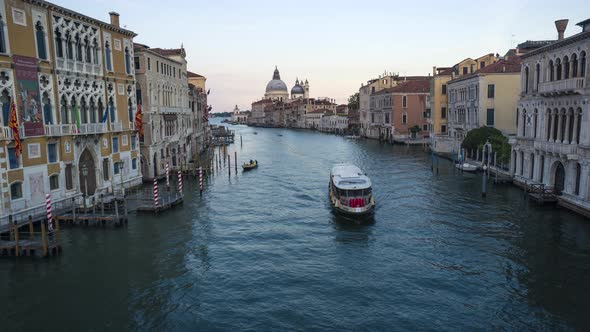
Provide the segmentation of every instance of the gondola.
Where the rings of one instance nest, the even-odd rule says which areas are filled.
[[[248,171],[254,169],[258,167],[258,165],[257,161],[254,161],[250,163],[245,163],[242,165],[243,171]]]

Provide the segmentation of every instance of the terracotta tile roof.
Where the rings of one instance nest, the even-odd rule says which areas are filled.
[[[517,56],[513,56],[508,60],[502,59],[485,67],[478,70],[473,73],[466,75],[461,76],[447,82],[447,84],[460,81],[484,74],[489,74],[512,73],[520,73],[521,69],[521,59]]]
[[[448,68],[439,73],[438,76],[448,76],[452,75],[453,70],[454,72],[454,67],[449,67],[451,68]]]
[[[263,104],[272,104],[272,100],[270,99],[263,99],[252,103],[252,105]]]
[[[187,74],[189,78],[192,77],[205,77],[201,75],[190,71],[187,71]]]
[[[430,93],[430,80],[418,80],[414,81],[408,81],[399,85],[390,89],[392,93]]]
[[[153,48],[152,48],[151,50],[160,54],[161,55],[165,56],[174,55],[182,55],[183,51],[183,49],[182,48],[172,49]]]

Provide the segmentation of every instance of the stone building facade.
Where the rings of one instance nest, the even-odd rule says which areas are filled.
[[[184,48],[170,49],[151,48],[141,44],[135,44],[135,61],[137,73],[137,97],[142,106],[143,137],[140,144],[143,179],[147,181],[164,176],[167,163],[172,170],[185,167],[192,158],[194,153],[194,124],[196,115],[189,106],[189,87],[188,83],[186,54]]]
[[[516,183],[541,183],[554,188],[559,195],[560,203],[577,211],[590,216],[590,92],[588,64],[588,54],[590,54],[590,19],[578,24],[583,30],[567,38],[562,37],[568,20],[556,21],[559,37],[557,41],[523,55],[520,88],[521,92],[516,119],[518,125],[517,136],[511,140],[512,147],[511,170]]]
[[[133,40],[135,33],[120,27],[118,13],[110,12],[110,23],[104,22],[44,1],[32,0],[0,0],[0,27],[4,36],[0,40],[0,99],[1,109],[0,118],[0,217],[45,205],[45,194],[50,194],[54,202],[82,195],[93,196],[110,192],[115,188],[130,187],[141,183],[138,140],[133,122],[136,110],[135,72],[133,64]],[[14,137],[8,122],[12,101],[16,108],[23,154],[17,155]]]

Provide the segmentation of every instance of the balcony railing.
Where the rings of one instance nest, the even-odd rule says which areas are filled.
[[[12,128],[6,126],[2,126],[1,128],[0,126],[0,140],[12,140],[13,138],[13,133]]]
[[[118,122],[114,122],[116,123],[111,123],[111,131],[114,132],[121,132],[122,130],[122,123]]]
[[[579,89],[583,89],[585,86],[585,78],[581,77],[573,78],[550,82],[540,83],[538,91],[542,94],[559,94],[572,93]]]
[[[81,124],[80,131],[79,129],[79,134],[97,134],[106,132],[106,124],[102,123],[89,123],[87,124]]]
[[[577,144],[565,144],[558,142],[554,142],[534,141],[534,148],[537,149],[542,150],[546,152],[559,154],[566,155],[577,154]]]

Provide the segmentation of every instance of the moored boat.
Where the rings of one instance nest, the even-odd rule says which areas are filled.
[[[456,164],[456,167],[461,170],[467,172],[476,172],[478,169],[479,168],[475,165],[468,163],[458,163],[460,164]]]
[[[329,193],[331,205],[336,211],[351,215],[363,215],[373,213],[375,205],[374,197],[372,193],[372,186],[370,178],[357,166],[349,164],[338,164],[333,166],[330,175]]]

